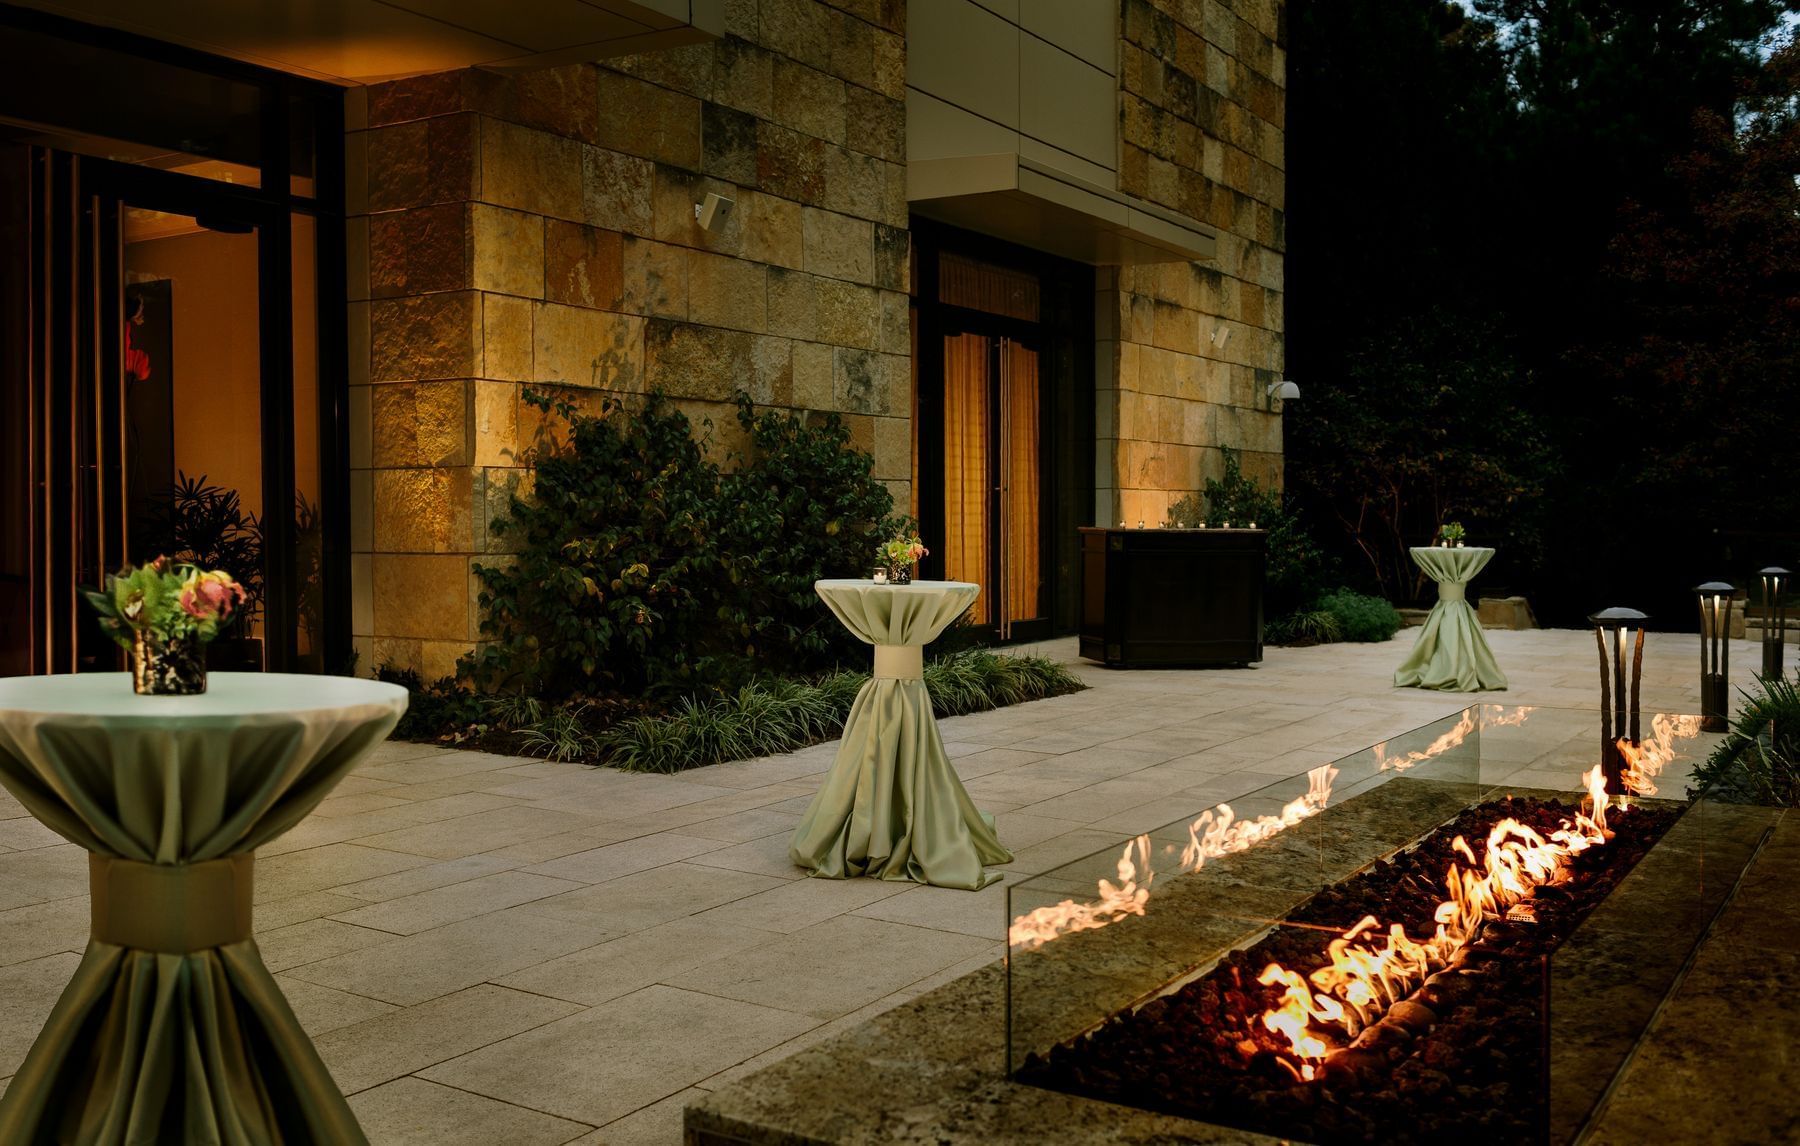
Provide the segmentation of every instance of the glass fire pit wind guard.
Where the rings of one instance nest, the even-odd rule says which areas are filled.
[[[1683,799],[1689,770],[1720,738],[1700,731],[1698,717],[1645,713],[1646,758],[1633,776],[1657,797],[1610,802],[1611,841],[1583,858],[1567,886],[1540,890],[1546,931],[1539,934],[1529,906],[1482,925],[1480,950],[1458,956],[1457,975],[1491,966],[1502,998],[1439,999],[1445,1015],[1398,1036],[1422,1047],[1399,1081],[1402,1101],[1370,1102],[1346,1123],[1316,1124],[1288,1109],[1314,1102],[1321,1082],[1303,1082],[1269,1053],[1244,1053],[1245,1067],[1276,1102],[1219,1087],[1211,1105],[1169,1099],[1169,1080],[1202,1076],[1178,1055],[1114,1053],[1122,1017],[1152,1036],[1203,1012],[1188,1005],[1230,974],[1252,977],[1269,964],[1268,952],[1324,944],[1342,934],[1350,912],[1370,911],[1386,930],[1383,901],[1367,897],[1394,873],[1430,871],[1430,891],[1441,899],[1447,823],[1471,837],[1507,813],[1549,828],[1584,795],[1583,774],[1598,763],[1600,726],[1597,712],[1481,704],[1210,808],[1008,887],[1007,1069],[1020,1081],[1283,1137],[1329,1141],[1404,1141],[1445,1131],[1418,1116],[1417,1090],[1443,1089],[1442,1074],[1465,1078],[1463,1058],[1494,1057],[1518,1119],[1530,1121],[1532,1140],[1570,1142],[1592,1118],[1772,822],[1770,810]],[[1460,1023],[1478,1038],[1482,1022],[1507,1024],[1506,1038],[1464,1047],[1448,1044]],[[1253,987],[1247,1005],[1222,1008],[1259,1027],[1265,995]],[[1331,1086],[1341,1087],[1347,1058],[1333,1054]],[[1389,1107],[1406,1110],[1410,1126],[1388,1126]],[[1423,940],[1430,929],[1409,924],[1407,935]],[[1257,1112],[1271,1106],[1288,1112],[1270,1120]],[[1486,835],[1467,841],[1481,855]],[[1082,1056],[1106,1058],[1097,1071]]]

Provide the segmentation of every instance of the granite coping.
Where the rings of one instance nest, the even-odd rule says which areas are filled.
[[[1414,841],[1475,802],[1505,794],[1567,798],[1571,793],[1501,788],[1471,794],[1471,787],[1401,776],[1335,807],[1330,843],[1295,831],[1158,885],[1147,915],[1068,936],[956,980],[689,1105],[684,1116],[688,1146],[812,1146],[827,1143],[1273,1143],[1273,1137],[1014,1083],[1007,1075],[1007,1023],[1020,1050],[1043,1049],[1206,968],[1220,955],[1251,940],[1321,887],[1291,878],[1297,860],[1328,885]],[[1585,1121],[1663,1001],[1779,812],[1695,803],[1551,960],[1549,1026],[1556,1058],[1553,1115],[1564,1130]]]

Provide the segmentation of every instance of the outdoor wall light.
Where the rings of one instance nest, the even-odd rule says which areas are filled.
[[[1275,400],[1292,401],[1300,399],[1300,389],[1293,381],[1282,379],[1268,384],[1266,388],[1266,395],[1270,402],[1271,409]]]
[[[1728,582],[1710,581],[1695,587],[1701,615],[1701,728],[1706,731],[1724,731],[1728,728],[1729,696],[1728,675],[1729,635],[1731,608],[1737,589]]]
[[[1601,763],[1608,790],[1617,793],[1626,791],[1623,781],[1624,763],[1618,742],[1625,739],[1635,746],[1640,742],[1640,717],[1639,698],[1646,614],[1632,608],[1612,607],[1591,615],[1588,620],[1594,625],[1599,652],[1601,675]]]
[[[1765,679],[1779,678],[1783,671],[1786,608],[1782,596],[1788,586],[1789,570],[1778,566],[1770,566],[1759,571],[1762,585],[1762,642],[1763,646],[1762,675]]]
[[[695,219],[703,230],[711,231],[722,224],[734,205],[734,200],[709,191],[705,196],[703,202],[694,204]]]

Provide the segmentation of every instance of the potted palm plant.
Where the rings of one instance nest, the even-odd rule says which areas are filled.
[[[140,551],[165,553],[171,562],[225,572],[243,591],[236,636],[211,640],[206,649],[206,666],[216,671],[260,671],[263,667],[263,640],[250,632],[260,616],[264,594],[263,527],[257,516],[244,510],[238,490],[209,483],[207,474],[194,477],[178,471],[177,481],[157,496],[152,504],[146,537]]]

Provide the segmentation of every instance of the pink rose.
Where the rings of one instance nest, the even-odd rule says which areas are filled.
[[[180,607],[191,616],[203,620],[228,618],[235,603],[242,602],[246,595],[245,590],[223,571],[193,573],[184,585],[179,598]]]

